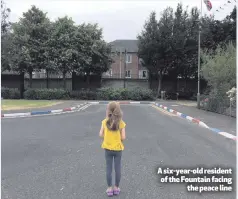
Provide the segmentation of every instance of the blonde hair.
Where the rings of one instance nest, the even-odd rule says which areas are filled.
[[[120,104],[114,101],[108,104],[107,111],[107,116],[108,120],[107,120],[106,124],[109,130],[115,131],[119,130],[119,125],[122,118],[122,110],[121,112]]]

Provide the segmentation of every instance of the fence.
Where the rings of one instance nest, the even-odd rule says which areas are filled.
[[[103,79],[149,79],[148,75],[147,74],[146,72],[143,76],[143,74],[135,74],[129,73],[128,70],[126,74],[119,73],[117,74],[104,73],[102,76]]]
[[[103,87],[124,88],[122,87],[131,88],[136,87],[149,88],[153,90],[157,90],[158,84],[158,80],[153,77],[149,79],[147,78],[136,78],[136,75],[131,75],[131,78],[119,78],[119,74],[112,76],[107,77],[105,76],[101,77],[96,75],[90,76],[88,80],[86,76],[80,76],[73,73],[71,77],[67,76],[66,81],[66,90],[79,90],[82,88],[98,88]],[[180,92],[179,96],[181,97],[187,93],[191,93],[196,94],[197,90],[197,83],[196,79],[189,80],[179,79],[177,81],[169,78],[165,76],[163,79],[161,89],[168,92]],[[37,78],[33,76],[32,83],[32,88],[64,88],[64,83],[62,77],[58,78],[53,77],[52,78],[50,74],[48,79],[43,75]],[[2,86],[10,88],[16,88],[20,89],[20,83],[24,80],[24,87],[25,89],[29,88],[29,79],[26,75],[24,79],[18,75],[2,74]],[[201,89],[205,88],[206,86],[201,80]]]
[[[44,89],[42,88],[47,88],[47,83],[49,89],[58,88],[64,88],[64,83],[62,78],[49,78],[48,80],[45,78],[36,78],[32,79],[32,88],[39,88]],[[66,89],[68,90],[72,90],[72,78],[66,78]],[[29,88],[29,78],[25,78],[24,81],[25,90]]]
[[[236,117],[236,102],[231,102],[229,98],[227,97],[222,97],[224,98],[218,97],[201,96],[201,103],[200,105],[203,110],[209,111],[221,114],[233,117]]]

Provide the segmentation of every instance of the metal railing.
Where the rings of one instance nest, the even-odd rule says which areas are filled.
[[[126,77],[125,78],[125,74],[114,74],[104,73],[103,75],[102,73],[102,78],[120,79],[125,79],[123,78],[130,79],[143,79],[147,80],[148,78],[148,76],[144,76],[140,74],[130,74],[126,75]],[[47,76],[45,72],[34,72],[33,74],[33,78],[46,78]],[[48,76],[50,78],[63,78],[63,75],[59,73],[49,73]],[[70,73],[68,74],[66,74],[66,78],[70,78],[73,76]],[[29,78],[29,75],[27,74],[24,75],[26,76],[24,77]]]
[[[200,108],[204,110],[205,110],[221,114],[230,116],[232,117],[236,117],[236,102],[231,102],[229,98],[225,97],[217,97],[201,96]]]
[[[137,74],[130,74],[126,75],[126,76],[125,78],[125,74],[108,74],[106,73],[102,75],[102,78],[115,79],[125,79],[123,78],[130,79],[143,79],[147,80],[148,78],[149,77]]]

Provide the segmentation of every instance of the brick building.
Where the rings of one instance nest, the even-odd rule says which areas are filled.
[[[115,61],[112,65],[109,71],[104,74],[103,75],[104,78],[125,78],[123,77],[134,79],[147,79],[148,77],[148,70],[140,64],[140,60],[137,55],[138,49],[137,40],[116,40],[112,42],[110,42],[110,43],[112,47],[112,52],[114,56],[114,61]],[[126,63],[125,60],[125,49],[126,51]]]
[[[138,46],[137,44],[138,40],[116,40],[112,42],[110,42],[110,43],[112,47],[112,53],[114,58],[114,62],[111,66],[110,70],[102,75],[103,78],[105,78],[124,79],[124,77],[132,79],[148,79],[148,70],[144,67],[141,65],[140,60],[137,55],[138,50]],[[46,73],[45,69],[40,71],[35,71],[31,74],[33,79],[37,79],[46,78]],[[51,73],[49,76],[51,78],[62,78],[62,74],[55,73]],[[71,78],[71,74],[67,74],[67,78]],[[125,60],[125,49],[126,51],[126,63]],[[28,77],[28,74],[25,74],[25,77]]]

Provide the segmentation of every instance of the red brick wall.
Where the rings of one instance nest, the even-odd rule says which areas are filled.
[[[138,61],[139,63],[138,57],[136,53],[127,53],[132,55],[132,63],[127,63],[126,66],[126,70],[130,70],[131,72],[131,78],[138,78],[139,76],[139,72]],[[113,63],[111,68],[112,70],[112,76],[115,77],[120,78],[120,60],[120,56],[118,56],[114,58],[115,62],[116,63]],[[124,70],[124,53],[122,53],[121,70],[122,75],[121,76],[123,78],[125,73]]]

